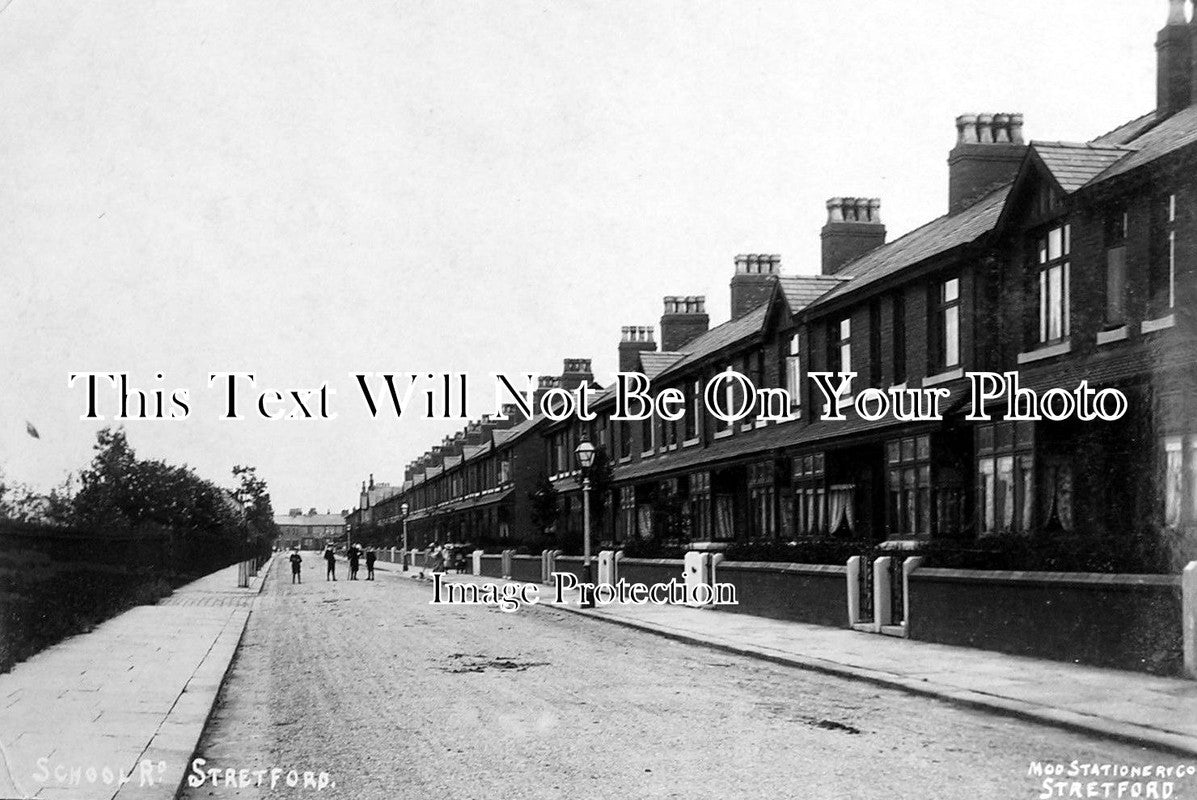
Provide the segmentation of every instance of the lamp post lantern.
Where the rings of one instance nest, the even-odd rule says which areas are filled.
[[[592,583],[590,505],[590,470],[595,457],[595,447],[587,440],[582,440],[575,451],[582,477],[584,546],[583,583],[588,585]],[[593,590],[588,595],[583,589],[582,607],[594,608],[594,601]]]
[[[408,571],[408,547],[407,524],[407,519],[409,508],[409,504],[405,502],[400,505],[400,512],[402,519],[403,555],[402,571]]]

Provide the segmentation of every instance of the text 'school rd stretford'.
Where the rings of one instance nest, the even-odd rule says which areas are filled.
[[[582,439],[596,444],[610,469],[596,493],[596,539],[605,544],[666,538],[687,543],[849,539],[877,543],[971,542],[992,535],[1083,531],[1094,538],[1124,536],[1130,528],[1197,534],[1197,193],[1197,100],[1192,53],[1196,26],[1187,22],[1183,2],[1175,2],[1157,41],[1158,82],[1155,109],[1085,141],[1026,140],[1021,113],[971,113],[956,117],[944,215],[890,242],[875,198],[835,197],[828,201],[820,274],[783,274],[777,254],[736,255],[730,283],[730,321],[711,329],[704,296],[666,296],[659,326],[625,325],[618,346],[619,370],[647,375],[654,398],[667,390],[687,411],[674,421],[656,413],[639,422],[617,419],[615,386],[599,392],[589,405],[594,419],[553,419],[544,401],[555,389],[597,388],[588,358],[568,358],[559,377],[539,378],[530,419],[485,415],[407,464],[400,481],[365,484],[347,524],[365,534],[399,540],[405,526],[410,547],[457,540],[481,546],[540,547],[546,529],[537,495],[550,485],[558,497],[550,530],[560,541],[580,540],[583,522],[575,449]],[[973,372],[1018,373],[1020,387],[1042,399],[1050,388],[1115,389],[1127,402],[1126,412],[1114,421],[1043,417],[1023,420],[1005,414],[1004,400],[983,401],[992,421],[970,421]],[[755,388],[785,388],[789,407],[782,421],[755,405],[745,418],[731,421],[709,411],[703,393],[714,377],[730,371],[746,376]],[[874,418],[856,401],[866,390],[939,389],[941,419]],[[855,373],[852,398],[829,409],[810,373]],[[746,387],[729,381],[723,388],[733,402]]]

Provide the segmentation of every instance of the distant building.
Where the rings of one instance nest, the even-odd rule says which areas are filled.
[[[317,514],[315,508],[311,508],[306,514],[299,508],[292,508],[287,515],[275,515],[274,520],[280,531],[279,542],[280,549],[290,549],[296,547],[306,550],[321,549],[327,541],[335,541],[344,538],[346,531],[346,516],[344,512]]]

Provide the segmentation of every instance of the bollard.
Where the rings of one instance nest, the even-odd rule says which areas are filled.
[[[1182,573],[1182,612],[1183,654],[1185,675],[1190,678],[1197,678],[1197,561],[1188,562]]]
[[[248,561],[242,561],[238,563],[238,582],[237,584],[238,588],[248,588],[249,584],[248,565]]]
[[[482,557],[485,552],[481,549],[475,549],[472,553],[472,574],[479,577],[482,573]]]

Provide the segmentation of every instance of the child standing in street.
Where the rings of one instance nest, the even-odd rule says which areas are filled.
[[[291,554],[289,559],[291,564],[292,583],[302,583],[301,576],[301,570],[302,558],[297,547]]]
[[[366,580],[372,581],[375,579],[374,574],[374,569],[376,558],[376,551],[371,547],[365,552],[365,557],[367,572],[367,576]]]
[[[327,563],[326,580],[336,581],[335,568],[335,553],[331,545],[325,547],[324,556]]]

